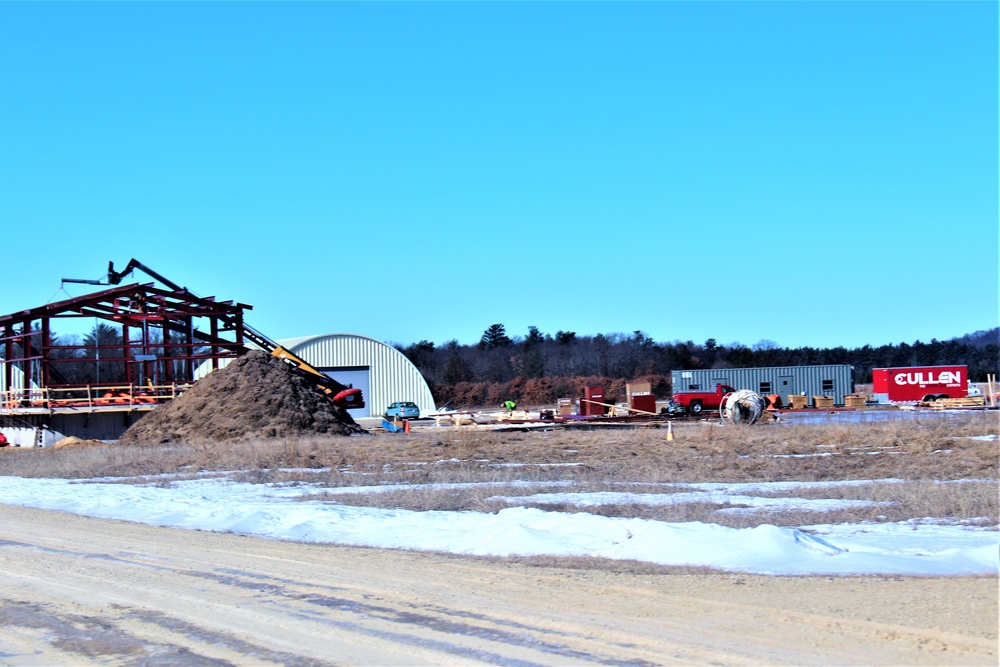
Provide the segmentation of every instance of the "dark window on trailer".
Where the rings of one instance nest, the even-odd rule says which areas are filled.
[[[700,385],[698,384],[690,384],[688,388],[690,390],[698,390],[700,389]]]
[[[834,389],[834,380],[822,380],[822,390],[824,394],[828,393],[832,393]]]
[[[759,385],[759,394],[764,395],[772,393],[772,383],[769,381],[761,381]]]

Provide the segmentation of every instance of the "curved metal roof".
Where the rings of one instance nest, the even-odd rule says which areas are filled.
[[[340,368],[367,368],[369,372],[369,395],[365,396],[365,402],[372,415],[381,415],[389,404],[395,401],[412,401],[420,407],[422,416],[436,411],[436,406],[427,382],[413,363],[394,347],[372,338],[356,334],[338,333],[329,333],[281,340],[277,342],[320,370]]]
[[[400,352],[391,346],[375,339],[357,334],[339,333],[330,333],[279,340],[275,342],[323,372],[338,369],[367,369],[369,385],[364,398],[368,413],[374,416],[382,415],[387,407],[394,401],[412,401],[418,405],[422,416],[438,411],[429,387],[417,367]],[[211,369],[210,364],[204,363],[196,371],[196,378],[204,377]],[[229,359],[222,359],[219,367],[228,365]]]

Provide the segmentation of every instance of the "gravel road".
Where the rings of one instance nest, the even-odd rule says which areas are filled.
[[[997,665],[997,578],[815,577],[771,577],[724,574],[648,574],[532,566],[522,563],[418,553],[288,543],[234,535],[169,529],[0,505],[0,664],[11,665],[541,665],[778,664]]]

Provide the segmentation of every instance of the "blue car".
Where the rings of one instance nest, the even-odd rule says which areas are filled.
[[[412,402],[402,401],[404,402],[394,402],[386,409],[385,416],[389,418],[397,417],[395,418],[406,419],[419,418],[420,414],[419,406]]]

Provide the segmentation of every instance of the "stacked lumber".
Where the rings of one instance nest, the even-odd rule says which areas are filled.
[[[961,398],[947,398],[935,400],[931,405],[934,409],[945,409],[961,407],[981,407],[985,406],[985,396],[969,396]]]

